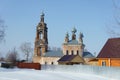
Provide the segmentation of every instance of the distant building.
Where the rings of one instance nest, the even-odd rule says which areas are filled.
[[[63,44],[63,54],[66,55],[78,55],[82,56],[83,54],[84,49],[85,45],[83,43],[83,35],[81,32],[77,41],[76,36],[76,34],[74,34],[78,31],[74,28],[73,27],[72,34],[72,38],[73,39],[69,40],[69,34],[67,33],[65,37],[65,40]]]
[[[120,66],[120,38],[110,38],[112,39],[108,39],[108,40],[102,49],[97,57],[98,61],[98,65],[101,66]]]
[[[74,34],[78,31],[74,28],[73,27],[72,34],[72,38],[73,39],[69,40],[69,34],[67,33],[65,37],[65,39],[63,45],[63,49],[62,47],[63,51],[63,55],[64,53],[63,57],[61,57],[58,61],[59,64],[73,65],[74,64],[87,64],[90,62],[88,62],[90,58],[94,57],[92,54],[86,51],[85,53],[84,50],[85,45],[83,43],[83,35],[81,32],[79,35],[78,41],[76,38],[76,34]]]
[[[62,51],[58,50],[52,51],[54,50],[48,50],[48,35],[47,34],[48,30],[47,25],[44,21],[44,13],[42,13],[40,21],[37,26],[36,32],[35,45],[34,52],[33,61],[34,63],[47,64],[58,64],[57,60],[59,60],[62,55],[63,57]]]
[[[62,47],[62,50],[49,50],[48,47],[48,33],[47,35],[48,30],[47,25],[44,21],[44,13],[42,13],[40,20],[40,21],[37,26],[36,31],[35,45],[34,50],[33,62],[35,63],[46,64],[55,64],[55,65],[59,63],[60,64],[88,64],[89,59],[94,57],[90,52],[86,51],[84,51],[85,44],[84,46],[83,41],[83,35],[81,32],[77,41],[76,37],[76,34],[75,34],[77,30],[74,28],[73,27],[72,34],[72,38],[73,39],[69,40],[69,34],[67,33],[65,37],[65,40]]]

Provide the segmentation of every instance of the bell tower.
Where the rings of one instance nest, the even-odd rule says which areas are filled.
[[[47,53],[48,47],[48,43],[47,30],[48,30],[47,25],[44,21],[44,13],[42,13],[41,16],[40,21],[37,26],[36,28],[36,32],[35,45],[34,52],[34,56],[41,56],[45,54],[46,51]]]

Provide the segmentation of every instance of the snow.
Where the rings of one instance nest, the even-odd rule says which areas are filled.
[[[0,80],[120,80],[118,79],[113,79],[111,74],[111,77],[107,77],[94,74],[86,73],[88,72],[84,73],[78,71],[77,73],[75,70],[75,72],[71,70],[72,71],[68,71],[63,69],[64,70],[56,69],[57,70],[53,69],[55,70],[48,69],[50,70],[45,69],[41,70],[27,69],[21,69],[17,68],[11,69],[0,68]]]

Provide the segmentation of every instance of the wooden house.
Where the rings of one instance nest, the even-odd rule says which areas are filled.
[[[97,57],[98,61],[98,65],[101,66],[109,66],[116,67],[120,67],[120,38],[110,38],[112,39],[108,39],[108,40],[100,52]]]

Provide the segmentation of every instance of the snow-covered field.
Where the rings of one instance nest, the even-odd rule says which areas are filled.
[[[19,68],[10,69],[0,68],[0,80],[120,80],[119,78],[114,79],[114,75],[111,75],[111,77],[108,77],[95,74],[91,74],[86,72],[87,73],[82,72],[84,73],[78,71],[78,72],[70,70],[69,71],[62,69],[64,70],[60,70],[60,68],[55,70],[50,70],[50,68],[48,69],[49,68],[41,70],[27,69],[17,69]],[[116,73],[119,75],[120,77],[120,74]]]

